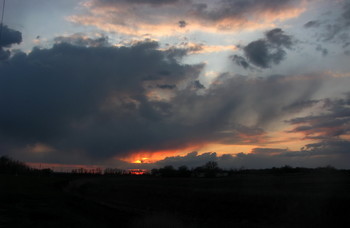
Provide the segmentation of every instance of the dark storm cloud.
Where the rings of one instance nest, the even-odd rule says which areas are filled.
[[[283,119],[285,114],[283,107],[294,104],[302,100],[309,100],[318,85],[318,79],[314,77],[300,81],[291,76],[273,76],[262,78],[253,78],[228,74],[222,74],[206,89],[198,79],[204,65],[193,65],[181,64],[173,58],[169,58],[168,52],[159,50],[157,42],[146,41],[127,47],[118,47],[78,44],[59,43],[48,49],[34,49],[29,54],[18,53],[9,59],[7,64],[0,64],[0,144],[15,151],[23,151],[36,145],[41,144],[52,148],[52,152],[41,154],[31,154],[30,159],[38,156],[51,162],[74,158],[106,159],[139,151],[152,151],[181,148],[206,143],[246,144],[259,143],[264,136],[266,127],[272,122]],[[169,88],[166,93],[172,93],[169,99],[152,99],[153,95],[160,87]],[[255,121],[245,127],[246,120],[251,114]]]
[[[149,143],[155,144],[159,140],[166,140],[172,129],[171,124],[164,132],[164,136],[157,138],[149,132],[159,133],[155,129],[162,130],[161,119],[168,114],[169,105],[161,102],[148,101],[143,83],[148,82],[174,84],[198,75],[202,66],[198,65],[181,65],[171,60],[167,60],[163,52],[156,50],[158,44],[150,42],[135,45],[131,47],[114,48],[110,47],[88,47],[74,46],[66,43],[58,44],[50,49],[35,49],[29,54],[19,53],[9,60],[9,63],[0,67],[0,104],[3,110],[0,115],[0,133],[2,141],[16,141],[26,144],[30,144],[39,142],[50,145],[61,150],[86,150],[100,157],[113,152],[119,153],[133,149],[138,149]],[[166,69],[169,73],[163,74]]]
[[[167,89],[171,90],[176,88],[176,85],[164,84],[160,85],[157,85],[158,88],[163,89]]]
[[[21,32],[17,31],[7,27],[8,26],[4,25],[2,27],[0,41],[0,61],[8,59],[10,57],[11,53],[9,50],[4,49],[4,48],[8,48],[12,46],[14,44],[20,44],[22,41],[22,36]]]
[[[277,48],[271,48],[268,42],[264,40],[258,40],[252,42],[245,47],[244,48],[244,53],[248,60],[253,64],[259,67],[263,68],[267,68],[271,67],[272,63],[277,64],[279,64],[285,57],[286,53],[283,49]],[[272,52],[271,49],[275,49]]]
[[[0,42],[0,47],[9,47],[13,44],[20,44],[22,41],[22,36],[21,32],[17,31],[7,27],[8,26],[4,25],[3,24],[2,31]]]
[[[263,68],[270,68],[274,64],[278,64],[285,59],[286,53],[285,49],[291,49],[295,43],[292,36],[286,35],[282,29],[276,28],[265,33],[265,38],[254,41],[243,47],[244,54],[247,60],[242,56],[236,55],[231,56],[232,61],[233,61],[238,65],[246,69],[250,68],[250,63],[258,67]]]

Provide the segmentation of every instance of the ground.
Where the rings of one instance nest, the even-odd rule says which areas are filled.
[[[129,227],[133,228],[144,227],[243,227],[329,227],[337,224],[350,222],[349,214],[350,210],[350,175],[341,173],[333,174],[306,173],[278,174],[248,173],[219,178],[168,178],[145,176],[119,176],[115,177],[95,176],[78,176],[53,174],[47,175],[0,175],[1,186],[0,211],[0,227]]]

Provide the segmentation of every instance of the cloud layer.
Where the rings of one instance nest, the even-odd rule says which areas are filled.
[[[197,166],[212,159],[218,161],[225,167],[265,167],[289,164],[334,165],[343,166],[348,159],[349,131],[349,65],[347,61],[349,53],[349,1],[279,0],[188,0],[85,0],[75,9],[70,9],[73,3],[69,0],[62,2],[65,13],[59,16],[59,9],[45,13],[50,7],[42,3],[41,14],[28,16],[25,25],[31,26],[19,32],[4,25],[0,46],[0,150],[24,161],[81,164],[125,164],[131,161],[158,161],[157,165],[182,163]],[[47,20],[49,26],[43,31],[35,27],[43,15],[55,21]],[[9,17],[12,28],[23,26],[19,18]],[[12,2],[13,11],[18,6]],[[25,47],[25,51],[13,49]],[[22,32],[25,39],[22,44]]]
[[[270,123],[280,120],[287,114],[284,107],[309,99],[318,83],[312,78],[304,80],[302,84],[293,76],[272,76],[265,78],[256,78],[227,74],[222,74],[206,89],[198,80],[204,64],[192,65],[182,64],[170,56],[167,50],[163,51],[158,49],[158,43],[151,41],[137,43],[131,46],[116,47],[108,46],[105,42],[86,40],[75,36],[70,38],[57,38],[58,43],[49,49],[34,49],[30,54],[18,53],[5,64],[0,66],[0,104],[3,110],[0,115],[0,136],[2,144],[14,149],[33,148],[37,145],[41,145],[41,151],[47,150],[47,156],[51,156],[55,153],[65,153],[73,156],[78,154],[97,159],[103,159],[130,154],[140,151],[153,151],[185,148],[189,146],[206,144],[211,142],[227,144],[258,144],[267,140],[266,133]]]
[[[189,30],[199,30],[211,32],[228,31],[235,31],[243,28],[262,28],[271,27],[275,21],[289,19],[297,16],[304,11],[305,0],[274,1],[264,0],[252,0],[246,1],[234,0],[230,1],[224,0],[214,1],[197,1],[193,0],[189,1],[181,0],[156,1],[95,0],[91,0],[85,4],[87,13],[70,17],[70,20],[78,24],[95,26],[106,31],[111,31],[123,34],[132,35],[138,35],[151,34],[154,36],[168,35]]]

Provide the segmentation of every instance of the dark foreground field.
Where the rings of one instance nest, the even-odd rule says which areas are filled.
[[[45,176],[34,175],[0,175],[1,186],[0,195],[0,227],[141,227],[264,227],[342,227],[341,224],[350,224],[350,178],[348,174],[317,174],[313,173],[299,174],[241,174],[230,177],[220,178],[165,178],[144,176],[106,177],[101,176],[93,177],[81,177],[53,174]]]

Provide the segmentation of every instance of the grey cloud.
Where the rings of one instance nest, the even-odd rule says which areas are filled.
[[[0,49],[0,61],[3,60],[5,60],[9,58],[11,54],[12,53],[8,50],[5,50],[1,48]]]
[[[309,154],[314,155],[346,155],[350,156],[349,147],[350,149],[350,141],[346,140],[325,140],[318,143],[309,144],[305,146],[305,152],[309,152]]]
[[[310,21],[304,25],[304,27],[310,29],[310,28],[317,29],[316,37],[317,37],[319,41],[325,42],[329,42],[337,44],[341,44],[343,48],[347,47],[350,41],[350,35],[349,31],[350,23],[350,1],[343,1],[339,3],[339,8],[335,8],[333,17],[329,19],[324,19],[320,17],[320,19]]]
[[[317,51],[321,52],[323,56],[327,56],[329,51],[328,50],[327,48],[324,48],[320,45],[319,44],[316,48]]]
[[[96,161],[139,151],[151,151],[186,148],[191,145],[207,143],[259,143],[264,136],[266,127],[272,122],[284,118],[285,112],[282,108],[303,99],[308,100],[317,86],[317,78],[307,79],[302,81],[290,80],[294,76],[273,76],[262,78],[255,78],[226,74],[222,74],[208,88],[204,88],[198,79],[204,65],[193,65],[181,64],[173,58],[169,58],[167,51],[158,50],[158,42],[141,42],[129,47],[95,46],[75,45],[64,43],[59,43],[48,49],[34,49],[29,54],[18,53],[9,59],[7,64],[0,65],[0,144],[16,153],[38,143],[52,147],[53,151],[46,154],[31,154],[31,158],[38,156],[44,161],[74,157],[89,158]],[[167,91],[172,94],[169,100],[154,100],[149,95],[153,87],[157,89],[159,85],[173,85],[178,88]],[[245,127],[245,118],[252,114],[256,121]]]
[[[313,21],[310,21],[305,24],[304,25],[305,28],[318,27],[321,25],[321,22],[320,22],[316,20],[311,20]]]
[[[228,154],[219,155],[214,152],[209,152],[201,154],[194,152],[188,153],[187,155],[181,156],[168,157],[156,163],[157,167],[162,167],[166,165],[170,165],[177,167],[184,165],[191,168],[201,166],[210,161],[214,161],[218,163],[219,167],[227,169],[238,169],[242,168],[253,169],[258,169],[276,167],[281,167],[287,165],[294,167],[307,167],[312,168],[330,165],[339,168],[348,168],[350,167],[348,162],[350,157],[349,154],[340,154],[336,157],[322,156],[318,153],[307,151],[289,151],[285,149],[257,148],[258,153],[251,153],[247,154],[243,153],[238,153],[234,155]],[[335,144],[343,149],[349,144],[340,142]],[[327,151],[326,155],[331,155],[330,151]],[[331,148],[328,148],[322,151],[326,153],[326,150]],[[273,151],[276,153],[264,153]],[[332,149],[336,149],[333,146]]]
[[[219,21],[230,18],[235,19],[242,18],[246,18],[252,14],[266,11],[279,12],[283,10],[287,9],[300,3],[302,1],[296,0],[288,0],[284,1],[272,0],[248,0],[244,1],[238,0],[233,0],[229,1],[225,0],[220,0],[215,6],[211,8],[205,3],[194,4],[191,13],[197,17],[204,20],[215,21]]]
[[[248,61],[242,56],[236,55],[232,55],[234,56],[230,56],[231,60],[237,65],[243,67],[245,69],[251,69],[251,67]]]
[[[192,84],[192,87],[195,89],[205,89],[205,86],[202,84],[201,83],[199,80],[195,80]]]
[[[201,166],[210,161],[217,161],[218,157],[216,153],[210,152],[204,153],[200,155],[199,156],[198,152],[194,151],[184,156],[180,156],[168,157],[163,160],[157,162],[156,165],[160,166],[171,165],[175,167],[179,167],[185,165],[189,167],[196,167]]]
[[[295,43],[292,36],[286,35],[282,29],[276,28],[265,33],[265,38],[254,41],[243,47],[243,51],[247,61],[244,57],[236,55],[230,57],[237,65],[241,66],[246,69],[250,68],[250,63],[258,67],[263,68],[270,68],[274,64],[278,64],[285,59],[286,53],[285,49],[290,49]]]
[[[176,88],[176,85],[164,84],[160,85],[157,85],[158,88],[163,89],[167,89],[171,90]]]
[[[22,41],[22,36],[21,32],[17,31],[7,27],[8,26],[4,25],[3,24],[1,37],[0,44],[0,48],[7,47],[9,47],[14,44],[20,44]]]
[[[350,142],[347,138],[350,136],[350,110],[348,106],[350,102],[350,95],[347,95],[347,97],[343,99],[325,99],[323,102],[327,112],[316,115],[312,115],[293,119],[289,121],[289,123],[296,126],[291,132],[300,132],[304,134],[306,138],[318,140],[318,142],[306,145],[301,152],[314,156],[334,156],[341,157],[342,163],[347,162],[349,165],[350,158],[350,154],[349,150]]]
[[[17,31],[7,27],[6,25],[3,25],[2,28],[0,40],[0,61],[8,59],[10,57],[11,53],[8,49],[7,51],[6,48],[10,48],[13,44],[20,44],[22,41],[22,36],[21,32]]]
[[[179,27],[181,28],[185,28],[188,24],[186,21],[182,20],[178,22]]]
[[[143,83],[151,77],[156,85],[160,82],[172,84],[198,76],[202,66],[198,65],[181,65],[171,60],[167,60],[163,52],[156,50],[157,43],[140,43],[131,47],[116,48],[112,47],[82,47],[64,43],[55,45],[52,49],[35,49],[29,54],[19,53],[9,60],[9,63],[0,67],[0,104],[3,111],[0,115],[0,137],[2,142],[11,141],[25,144],[31,144],[39,142],[50,145],[62,151],[86,151],[93,156],[101,157],[115,153],[120,153],[157,144],[158,140],[161,144],[173,135],[172,130],[177,129],[172,124],[164,125],[161,120],[167,115],[170,106],[165,102],[148,101]],[[170,74],[161,74],[166,69]],[[160,138],[155,137],[161,131]]]
[[[179,48],[174,46],[170,47],[166,50],[167,57],[173,59],[180,59],[189,54],[195,53],[200,51],[203,50],[203,44],[197,43],[193,45],[189,46],[186,46],[189,44],[186,42],[184,42],[180,44],[186,47]]]
[[[312,107],[316,104],[320,102],[319,100],[300,100],[302,101],[298,101],[288,106],[283,107],[284,110],[288,112],[298,112],[306,108],[308,108]]]
[[[98,38],[93,39],[85,36],[84,34],[78,34],[80,33],[69,36],[61,36],[54,38],[54,41],[56,44],[65,43],[71,44],[77,46],[96,47],[110,46],[109,45],[108,38],[107,36],[103,36]]]
[[[278,155],[280,155],[280,154],[289,152],[289,150],[287,149],[270,148],[254,148],[252,151],[253,154],[271,155],[277,154]]]
[[[270,68],[272,63],[277,64],[278,64],[285,58],[286,52],[282,49],[276,48],[278,49],[274,49],[274,52],[271,52],[269,43],[264,40],[258,40],[252,42],[245,47],[244,48],[244,53],[248,60],[253,64],[259,67],[264,68]]]
[[[133,4],[137,5],[141,4],[154,5],[154,6],[161,5],[173,4],[182,1],[180,0],[95,0],[94,2],[97,4],[113,6],[113,5],[122,4]]]
[[[279,28],[277,28],[266,32],[266,34],[265,35],[268,42],[279,47],[291,48],[295,43],[292,38],[291,36],[285,34],[283,30]]]
[[[252,64],[262,68],[270,68],[272,63],[277,64],[279,64],[285,57],[286,53],[283,49],[277,48],[275,49],[270,47],[268,43],[266,41],[262,40],[258,40],[253,42],[249,44],[244,48],[244,52],[246,56]]]

